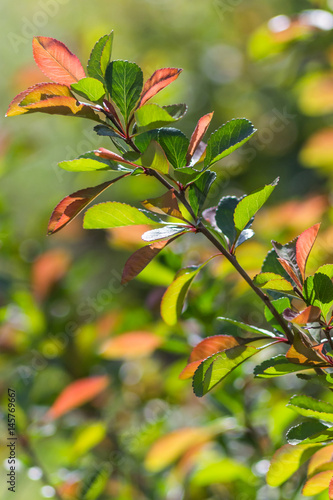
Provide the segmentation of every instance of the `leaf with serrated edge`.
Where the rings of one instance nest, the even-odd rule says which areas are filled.
[[[125,174],[117,178],[92,188],[86,188],[78,191],[66,197],[57,205],[52,214],[48,226],[48,234],[53,234],[61,229],[77,216],[87,205],[106,189],[114,183],[123,178],[129,174]]]
[[[186,158],[187,150],[189,145],[189,141],[185,135],[179,129],[171,128],[163,128],[159,129],[158,136],[158,142],[162,147],[170,163],[177,169],[186,166]]]
[[[177,68],[162,68],[155,71],[151,77],[146,81],[141,94],[139,103],[137,107],[138,108],[142,106],[150,99],[167,86],[175,80],[177,79],[182,70]]]
[[[304,370],[312,369],[312,366],[308,367],[301,365],[291,363],[284,355],[279,355],[263,362],[255,367],[254,372],[255,377],[260,378],[271,378],[286,375],[292,373],[298,372]]]
[[[103,229],[134,225],[157,225],[156,221],[149,218],[143,212],[136,208],[126,204],[117,202],[105,202],[93,206],[85,214],[83,227],[86,229]]]
[[[197,180],[190,185],[188,193],[189,201],[192,209],[195,215],[198,216],[206,200],[207,196],[212,184],[216,179],[216,173],[208,170],[206,170]]]
[[[231,153],[237,149],[250,139],[250,138],[256,131],[251,122],[244,118],[242,119],[234,119],[222,125],[219,129],[212,133],[207,143],[206,154],[204,162],[205,168],[207,168],[213,164]]]
[[[296,445],[302,443],[304,444],[322,442],[327,441],[329,436],[333,437],[333,429],[322,423],[314,419],[310,419],[290,428],[287,433],[286,437],[289,444]]]
[[[307,260],[317,236],[321,224],[316,224],[302,233],[298,238],[296,244],[296,258],[298,267],[302,276],[303,280],[305,279],[305,272]]]
[[[301,395],[302,396],[294,395],[290,400],[287,406],[291,408],[301,415],[308,417],[316,418],[328,422],[333,422],[333,404],[323,401],[317,400],[309,396]]]
[[[146,200],[142,202],[143,206],[147,209],[162,215],[166,214],[172,217],[178,218],[184,220],[184,218],[180,210],[178,203],[177,198],[175,194],[174,189],[170,189],[165,193],[161,196],[156,198]]]
[[[293,286],[286,280],[282,277],[273,273],[268,272],[264,273],[260,273],[254,277],[253,281],[258,287],[266,289],[281,291],[293,291]]]
[[[112,49],[113,37],[113,30],[111,33],[100,38],[96,43],[90,55],[87,67],[87,71],[89,76],[95,78],[99,80],[103,83],[105,82],[104,78],[106,69],[110,61]]]
[[[71,87],[78,95],[82,96],[90,101],[95,102],[99,101],[105,94],[105,90],[103,84],[99,80],[89,77],[87,77],[82,79],[78,82],[71,85]]]
[[[68,86],[78,81],[86,76],[83,68],[78,58],[61,42],[53,38],[47,37],[39,36],[33,38],[33,53],[35,61],[44,74],[53,81],[57,83],[64,84]]]
[[[234,215],[235,229],[240,233],[244,229],[251,219],[265,203],[276,186],[279,180],[277,177],[272,183],[267,185],[263,188],[256,191],[245,197],[240,200],[235,209]]]
[[[40,83],[30,87],[26,90],[17,95],[11,102],[9,106],[7,111],[6,116],[14,116],[27,113],[29,109],[25,109],[24,105],[27,104],[41,101],[48,97],[53,96],[63,96],[72,97],[72,94],[68,86],[60,84],[50,83]]]
[[[213,116],[214,112],[212,112],[201,117],[198,122],[192,135],[187,153],[186,159],[187,165],[189,165],[194,154],[196,150],[203,138],[209,126]]]
[[[28,112],[43,112],[49,114],[55,114],[67,116],[74,116],[86,118],[101,122],[102,121],[100,118],[93,110],[90,106],[80,102],[74,97],[62,96],[52,96],[46,99],[36,102],[21,107]]]
[[[217,319],[221,321],[224,321],[239,327],[240,328],[245,331],[253,333],[260,334],[274,338],[276,338],[276,335],[268,330],[253,326],[254,325],[249,325],[239,321],[237,321],[233,319],[222,317],[218,317]]]

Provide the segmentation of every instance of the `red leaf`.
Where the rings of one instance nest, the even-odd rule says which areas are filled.
[[[121,176],[97,186],[80,190],[66,197],[57,205],[52,214],[48,226],[48,235],[52,234],[60,230],[72,220],[92,201],[107,188],[119,180],[128,175],[127,173]]]
[[[172,217],[178,218],[184,221],[184,218],[179,208],[177,198],[173,189],[171,189],[163,195],[157,198],[145,200],[142,203],[147,209],[159,214],[166,214]]]
[[[126,160],[121,156],[105,148],[102,147],[95,151],[94,150],[95,155],[100,157],[121,163],[127,164],[136,167],[138,167],[138,165]]]
[[[35,294],[39,300],[43,300],[49,293],[53,285],[63,277],[68,269],[71,259],[66,251],[58,249],[51,250],[43,254],[34,262],[32,272],[32,286]]]
[[[189,359],[189,363],[184,369],[179,376],[180,379],[185,379],[189,378],[193,376],[197,368],[201,363],[205,359],[210,356],[218,352],[227,350],[234,347],[244,343],[244,340],[236,337],[225,335],[217,335],[215,336],[209,337],[203,340],[193,349]]]
[[[40,36],[33,39],[33,53],[35,61],[44,74],[53,81],[59,83],[69,86],[73,83],[75,83],[86,76],[83,68],[78,58],[61,42],[53,38]]]
[[[200,118],[192,135],[191,138],[187,153],[186,161],[188,166],[193,155],[199,145],[209,126],[212,119],[214,112],[207,114]]]
[[[177,79],[182,70],[183,69],[171,68],[163,68],[154,72],[152,76],[146,81],[144,87],[142,91],[140,100],[137,109],[143,105],[156,94],[175,80]]]
[[[79,116],[92,119],[97,121],[101,121],[99,117],[93,110],[90,106],[79,102],[76,98],[72,97],[64,96],[54,96],[47,99],[36,102],[22,106],[25,110],[33,112],[34,111],[44,112],[49,114],[72,115]]]
[[[12,101],[9,106],[7,111],[6,116],[13,116],[23,114],[29,111],[24,106],[27,104],[37,102],[43,100],[47,97],[54,96],[65,96],[70,97],[72,95],[68,87],[64,85],[52,83],[40,83],[31,87],[17,95]]]
[[[109,380],[107,376],[95,376],[78,380],[68,385],[58,397],[47,413],[45,418],[56,419],[75,408],[76,408],[92,400],[108,386]]]
[[[121,358],[128,359],[133,359],[151,354],[155,349],[161,345],[163,339],[150,332],[140,331],[135,331],[122,334],[106,341],[103,345],[101,350],[103,358],[112,359],[117,359]]]
[[[296,244],[296,256],[297,264],[300,270],[302,278],[305,279],[305,270],[308,257],[311,250],[316,239],[319,230],[320,224],[316,224],[302,233],[298,238]]]
[[[297,324],[301,326],[317,321],[320,317],[321,311],[318,307],[314,306],[309,306],[299,313],[293,311],[289,308],[286,309],[283,314],[284,318],[293,323]]]
[[[127,283],[138,275],[153,259],[171,240],[164,241],[155,242],[150,245],[142,247],[132,254],[127,261],[124,267],[121,283],[126,284]]]
[[[294,270],[287,260],[280,258],[277,259],[288,274],[294,282],[297,287],[301,290],[303,289],[302,285],[299,280]]]

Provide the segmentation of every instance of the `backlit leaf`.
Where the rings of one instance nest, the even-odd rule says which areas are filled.
[[[187,109],[186,105],[183,104],[170,106],[161,107],[156,104],[146,104],[135,111],[135,117],[138,128],[136,132],[138,134],[154,129],[162,127],[169,124],[173,123],[181,118],[185,113]]]
[[[279,355],[265,361],[259,365],[255,366],[254,373],[255,377],[260,378],[271,378],[297,372],[303,370],[310,369],[313,367],[307,367],[296,364],[291,363],[284,355]]]
[[[323,346],[318,346],[306,335],[297,329],[294,333],[293,345],[289,349],[286,355],[289,360],[294,363],[298,363],[303,364],[321,366],[330,366],[330,362],[326,356],[322,354],[320,347]]]
[[[21,107],[28,112],[43,112],[49,114],[55,114],[67,116],[74,116],[86,118],[91,119],[97,121],[102,121],[98,115],[94,111],[90,106],[80,102],[74,97],[62,96],[51,96],[46,99],[26,105]]]
[[[272,303],[279,314],[282,314],[284,310],[290,307],[290,299],[286,297],[283,297],[272,301]],[[264,309],[264,314],[267,322],[269,323],[275,328],[281,332],[284,333],[283,329],[280,325],[276,320],[272,313],[268,308],[266,305]]]
[[[145,208],[154,212],[161,214],[166,214],[172,217],[178,218],[184,220],[184,218],[180,210],[178,203],[177,198],[173,189],[171,189],[165,193],[161,196],[157,198],[151,199],[146,200],[142,202]]]
[[[311,478],[307,480],[302,490],[302,494],[305,496],[311,496],[316,495],[327,489],[333,476],[333,470],[324,471],[317,474]]]
[[[293,323],[302,326],[319,320],[321,313],[320,308],[313,306],[309,306],[300,313],[292,310],[293,309],[286,309],[283,314],[284,318]]]
[[[64,84],[69,86],[74,83],[80,80],[86,76],[83,68],[78,58],[61,42],[53,38],[47,37],[39,36],[33,38],[33,53],[35,61],[44,74],[53,81],[57,83]]]
[[[61,393],[56,400],[47,413],[46,418],[55,419],[84,404],[92,400],[93,399],[104,390],[105,390],[109,383],[109,380],[107,376],[95,376],[77,380],[68,385]]]
[[[321,273],[317,271],[313,276],[310,276],[305,280],[303,293],[307,303],[315,306],[319,307],[325,319],[328,314],[333,304],[333,284],[330,278],[325,274]]]
[[[138,275],[158,254],[161,250],[173,240],[166,240],[162,241],[158,241],[151,244],[143,247],[139,249],[130,256],[125,265],[123,271],[121,284],[127,283]]]
[[[301,415],[308,417],[317,418],[317,419],[329,422],[333,422],[333,404],[323,401],[317,400],[309,396],[301,395],[294,395],[290,400],[287,406],[291,408]]]
[[[114,183],[123,178],[129,174],[124,174],[124,175],[95,187],[82,189],[66,197],[57,205],[52,214],[48,226],[48,234],[52,234],[60,230],[78,215],[85,207],[110,186]]]
[[[253,281],[256,285],[261,288],[279,291],[293,291],[293,286],[286,280],[282,277],[273,273],[268,272],[264,273],[261,273],[255,276]]]
[[[302,444],[294,446],[287,444],[282,447],[274,453],[266,479],[268,484],[273,487],[277,487],[284,483],[290,477],[317,451],[321,448],[321,445],[311,444]]]
[[[211,171],[207,170],[193,183],[190,186],[188,191],[189,201],[192,209],[195,215],[198,216],[205,202],[211,186],[216,178],[216,173]]]
[[[82,96],[90,101],[95,102],[99,101],[105,94],[105,90],[103,85],[98,79],[87,77],[82,79],[78,82],[71,85],[71,87],[78,95]]]
[[[175,236],[185,232],[189,230],[188,225],[178,224],[179,225],[173,224],[169,224],[162,227],[145,232],[142,236],[142,240],[147,242],[154,241]]]
[[[332,462],[333,458],[333,444],[326,446],[322,448],[314,454],[310,460],[308,467],[308,476],[310,476],[319,471],[320,467],[330,462]]]
[[[196,396],[201,397],[208,393],[211,389],[227,376],[232,371],[246,360],[258,352],[257,348],[250,346],[245,346],[241,345],[229,349],[223,352],[213,355],[202,362],[197,369],[193,378],[193,389]]]
[[[188,165],[189,165],[194,154],[199,145],[203,138],[209,126],[212,119],[214,112],[207,114],[200,118],[192,135],[187,153],[186,160]]]
[[[143,212],[136,208],[126,204],[117,202],[106,202],[95,205],[88,210],[87,211],[84,218],[84,223],[83,227],[86,229],[103,229],[134,225],[156,225],[155,221],[147,217]]]
[[[146,149],[142,157],[142,165],[162,173],[163,174],[168,174],[170,166],[167,158],[161,146],[154,140],[152,140]]]
[[[154,334],[154,333],[142,331],[135,331],[118,335],[107,340],[101,347],[101,356],[107,359],[135,359],[140,357],[149,355],[162,344],[163,339]]]
[[[236,230],[240,233],[247,225],[250,221],[264,204],[267,200],[277,184],[279,179],[278,178],[270,184],[265,186],[264,188],[260,189],[241,199],[237,205],[234,212],[234,218],[235,226]]]
[[[118,61],[113,61],[107,66],[105,78],[107,87],[111,98],[118,107],[124,118],[126,124],[128,123],[129,115],[134,108],[140,96],[143,84],[143,74],[141,69],[137,64],[127,61],[116,60]]]
[[[77,172],[80,171],[96,171],[101,170],[120,171],[124,171],[131,172],[132,170],[117,163],[113,161],[102,158],[103,157],[96,156],[94,151],[85,153],[76,159],[63,161],[58,164],[60,168],[64,169],[64,170]]]
[[[175,169],[180,168],[186,166],[186,158],[187,150],[189,145],[189,141],[187,138],[180,130],[172,128],[160,128],[158,134],[158,141],[162,147],[168,159]]]
[[[227,322],[230,324],[237,326],[242,330],[253,333],[261,335],[263,335],[271,337],[276,338],[275,334],[265,329],[246,324],[242,322],[233,319],[222,317],[217,317],[218,320]],[[287,298],[288,302],[289,304],[289,300]]]
[[[105,80],[104,78],[107,66],[109,64],[111,56],[113,40],[113,31],[108,35],[106,35],[100,38],[96,43],[90,55],[87,67],[87,71],[89,76],[97,79],[104,84]]]
[[[121,163],[129,165],[130,165],[135,168],[139,166],[128,160],[127,160],[118,154],[111,151],[105,148],[102,148],[102,147],[95,151],[94,152],[95,155],[101,158],[108,159],[112,161]]]
[[[171,83],[177,79],[182,69],[172,68],[161,68],[163,69],[156,70],[153,74],[145,83],[140,97],[140,101],[138,105],[138,108],[144,105],[147,101],[153,97],[160,91]]]
[[[316,224],[302,233],[298,238],[296,244],[296,258],[298,267],[302,277],[304,281],[305,278],[305,272],[307,260],[309,255],[317,236],[319,230],[320,224]]]
[[[233,152],[250,139],[250,138],[256,131],[251,122],[243,118],[244,119],[234,119],[226,123],[213,133],[211,135],[208,141],[206,151],[206,156],[204,162],[205,168],[207,168],[216,162]]]

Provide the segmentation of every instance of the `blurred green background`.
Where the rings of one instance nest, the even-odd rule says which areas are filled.
[[[1,474],[5,478],[6,445],[7,387],[17,390],[17,424],[22,444],[18,444],[17,499],[54,497],[54,490],[48,484],[58,485],[63,499],[172,500],[277,500],[301,498],[302,473],[278,490],[266,487],[264,478],[268,463],[275,449],[284,443],[284,433],[296,417],[285,405],[291,395],[301,389],[317,396],[319,389],[290,376],[276,382],[254,381],[251,362],[239,369],[211,394],[200,401],[192,394],[191,383],[178,380],[192,346],[208,335],[230,332],[214,318],[222,315],[259,325],[265,324],[261,306],[224,261],[212,264],[195,283],[180,324],[175,328],[166,327],[159,316],[159,303],[165,289],[181,266],[195,264],[210,256],[213,250],[199,237],[190,236],[166,251],[131,285],[120,287],[121,270],[127,258],[140,244],[140,233],[83,231],[80,217],[56,236],[46,237],[47,222],[54,207],[63,197],[83,187],[96,185],[107,179],[105,172],[72,174],[56,167],[58,162],[110,143],[94,134],[92,125],[80,119],[38,114],[16,119],[3,117],[13,96],[45,78],[34,63],[31,46],[33,35],[51,36],[65,43],[85,65],[96,40],[114,29],[113,58],[133,60],[141,66],[147,79],[159,67],[182,67],[181,77],[154,100],[166,104],[185,101],[190,109],[179,126],[189,136],[201,115],[215,111],[211,131],[233,117],[247,117],[259,131],[249,143],[216,166],[219,178],[208,202],[213,206],[222,195],[248,192],[280,176],[280,184],[256,222],[257,237],[239,250],[239,259],[252,276],[259,270],[272,238],[284,243],[309,226],[323,220],[322,230],[309,267],[332,261],[331,198],[333,175],[333,37],[333,1],[276,0],[264,3],[258,0],[101,0],[94,2],[70,0],[19,0],[0,6],[0,58],[2,107],[0,122],[0,364],[3,417],[2,423]],[[110,377],[110,387],[93,401],[49,423],[43,420],[45,413],[65,387],[73,381],[96,375]],[[131,345],[118,356],[103,353],[108,339],[133,331],[147,331],[157,336],[159,349],[131,355]],[[110,189],[103,198],[137,203],[162,192],[154,180],[133,178]],[[160,450],[152,447],[157,440],[174,431],[180,432],[160,444]],[[0,490],[2,499],[13,498],[2,480]],[[41,468],[46,469],[47,477],[41,478]]]

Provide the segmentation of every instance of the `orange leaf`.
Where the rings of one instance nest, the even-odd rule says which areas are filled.
[[[187,427],[171,432],[160,438],[153,444],[148,453],[145,460],[145,465],[149,471],[156,472],[161,470],[167,467],[182,456],[185,453],[196,444],[204,443],[210,439],[212,434],[207,429],[201,428],[191,428]]]
[[[58,231],[68,224],[72,220],[92,201],[100,194],[110,186],[117,181],[128,175],[127,173],[121,176],[97,186],[80,190],[66,197],[55,207],[48,224],[48,235],[52,234]]]
[[[166,245],[173,240],[166,240],[164,241],[158,241],[151,244],[152,245],[145,246],[139,249],[132,254],[127,261],[124,267],[121,283],[123,284],[127,283],[138,275],[153,259]]]
[[[154,72],[152,76],[147,80],[142,91],[140,100],[137,108],[142,106],[150,99],[164,88],[177,79],[182,69],[172,68],[163,68]]]
[[[311,496],[316,495],[320,493],[328,488],[332,479],[333,471],[329,470],[327,471],[321,472],[307,480],[302,490],[302,494],[305,496]]]
[[[287,352],[286,356],[290,361],[294,363],[303,364],[309,366],[325,366],[329,367],[331,364],[328,359],[321,351],[323,346],[320,343],[319,347],[316,345],[311,343],[310,339],[304,334],[299,331],[295,331],[294,336],[294,342]]]
[[[124,159],[123,157],[105,148],[102,147],[95,151],[94,150],[95,155],[99,157],[126,164],[136,167],[139,167],[136,164]]]
[[[321,311],[318,307],[314,306],[309,306],[299,313],[296,313],[289,308],[284,311],[283,316],[289,321],[293,323],[297,324],[301,326],[317,321],[320,317]]]
[[[83,68],[78,58],[61,42],[53,38],[40,36],[33,39],[33,53],[35,61],[44,74],[54,82],[70,86],[86,76]]]
[[[90,106],[79,102],[76,98],[72,97],[64,96],[54,96],[47,99],[36,102],[22,106],[25,110],[33,112],[34,111],[44,112],[50,114],[70,115],[74,115],[92,119],[97,121],[101,121],[99,117],[93,110]]]
[[[83,378],[72,383],[67,386],[58,397],[47,413],[45,418],[55,419],[80,406],[92,400],[108,386],[109,380],[107,376],[95,376],[93,377]]]
[[[11,102],[9,106],[7,111],[6,116],[13,116],[23,114],[30,111],[23,106],[27,104],[40,101],[45,99],[45,97],[56,96],[65,96],[69,97],[72,96],[71,92],[67,86],[53,83],[40,83],[31,87],[17,95]]]
[[[317,451],[311,458],[308,466],[308,470],[307,472],[308,476],[310,476],[314,474],[318,468],[327,463],[332,462],[333,458],[333,444],[326,446]]]
[[[287,260],[280,258],[277,259],[288,274],[294,282],[297,287],[301,290],[303,289],[302,285],[299,280],[295,272],[292,267]]]
[[[236,337],[225,335],[215,335],[217,336],[208,337],[200,342],[192,351],[190,356],[188,365],[184,369],[179,376],[179,378],[184,380],[189,378],[193,376],[197,368],[201,363],[205,359],[210,356],[218,352],[226,350],[239,345],[244,342],[242,339]]]
[[[184,218],[179,208],[177,198],[173,189],[171,189],[163,195],[157,198],[145,200],[142,203],[147,209],[159,214],[166,214],[172,217],[178,218],[184,221]]]
[[[55,249],[44,253],[34,262],[32,272],[32,286],[35,294],[39,300],[45,299],[53,285],[63,277],[68,269],[70,262],[70,258],[67,252],[59,249]]]
[[[104,358],[111,359],[117,359],[121,358],[128,359],[133,359],[151,354],[155,349],[161,345],[163,339],[150,332],[140,331],[135,331],[122,334],[110,339],[103,344],[101,351]]]
[[[296,244],[296,256],[297,264],[301,273],[303,280],[305,279],[305,270],[308,257],[311,250],[316,239],[319,230],[320,224],[316,224],[302,233],[298,238]]]
[[[186,162],[187,160],[187,165],[189,164],[195,151],[200,143],[208,128],[212,119],[214,112],[207,114],[200,118],[192,135],[191,138],[187,153]]]

